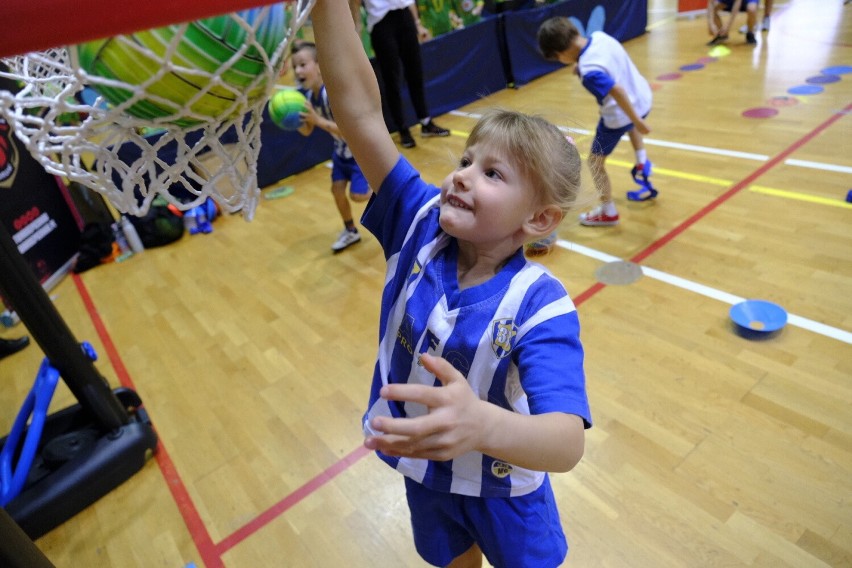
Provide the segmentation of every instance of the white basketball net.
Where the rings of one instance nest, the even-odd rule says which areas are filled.
[[[258,43],[256,32],[273,7],[267,5],[251,24],[235,13],[228,16],[246,31],[246,42],[212,73],[180,66],[172,60],[187,29],[187,24],[171,26],[174,35],[160,57],[137,43],[131,47],[147,57],[156,58],[160,69],[154,76],[135,85],[89,74],[80,67],[75,49],[57,48],[4,59],[10,72],[0,74],[23,85],[17,94],[0,90],[0,109],[18,136],[47,171],[99,191],[121,212],[143,216],[158,194],[184,211],[200,205],[211,197],[227,212],[241,211],[246,220],[252,219],[260,193],[257,183],[257,161],[260,148],[260,125],[264,108],[282,68],[287,49],[306,20],[316,0],[294,0],[285,4],[286,21],[283,42],[269,55]],[[145,90],[163,75],[176,70],[203,85],[196,95],[181,106]],[[262,57],[264,70],[253,77],[248,87],[233,88],[221,78],[249,50]],[[192,106],[212,88],[229,93],[229,106],[209,117]],[[82,102],[84,88],[121,87],[133,93],[126,101],[112,106],[100,94],[88,104]],[[126,112],[133,103],[148,100],[175,109],[172,115],[142,119]],[[169,191],[174,185],[183,189],[180,200]],[[117,40],[130,42],[126,36],[118,36]]]

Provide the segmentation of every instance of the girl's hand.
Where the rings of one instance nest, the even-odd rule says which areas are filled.
[[[383,386],[380,397],[388,400],[420,403],[428,408],[428,414],[413,418],[401,418],[377,417],[372,419],[371,426],[384,434],[368,437],[365,441],[365,447],[393,456],[429,459],[439,461],[451,460],[478,447],[485,426],[482,417],[482,406],[489,403],[480,400],[470,387],[464,376],[443,358],[423,354],[420,359],[421,364],[438,378],[442,385],[438,387],[412,384],[395,384]]]

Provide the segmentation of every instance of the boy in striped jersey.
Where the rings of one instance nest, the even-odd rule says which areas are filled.
[[[511,111],[490,111],[475,125],[456,169],[437,187],[426,183],[395,147],[385,127],[377,84],[357,36],[345,0],[318,0],[311,16],[325,82],[337,124],[375,193],[361,221],[379,240],[388,263],[381,304],[378,354],[368,408],[364,418],[365,445],[404,476],[416,549],[432,566],[480,567],[483,553],[493,566],[546,568],[561,565],[568,551],[547,472],[571,471],[583,455],[585,428],[591,427],[576,309],[561,283],[545,268],[524,258],[523,245],[550,234],[573,204],[580,185],[581,164],[577,150],[550,122]]]

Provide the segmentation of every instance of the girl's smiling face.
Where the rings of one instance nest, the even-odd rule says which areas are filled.
[[[504,155],[492,146],[480,143],[469,146],[464,152],[457,168],[445,178],[441,190],[440,224],[444,231],[460,240],[487,246],[495,246],[512,237],[516,237],[525,222],[532,216],[537,203],[536,194],[514,160]]]

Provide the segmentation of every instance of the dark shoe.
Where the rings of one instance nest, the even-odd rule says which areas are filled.
[[[0,359],[20,351],[30,344],[30,339],[26,336],[16,339],[0,339]]]
[[[751,45],[755,45],[757,42],[755,36],[753,32],[747,32],[746,35],[746,43]]]
[[[446,137],[450,135],[450,131],[441,127],[440,127],[430,120],[429,122],[421,126],[421,136],[426,137]]]
[[[399,132],[401,146],[402,145],[405,148],[412,148],[416,146],[416,144],[409,130],[408,129],[404,129]]]
[[[728,36],[726,35],[717,35],[710,41],[705,45],[710,46],[714,46],[719,45],[724,43],[728,40]]]

